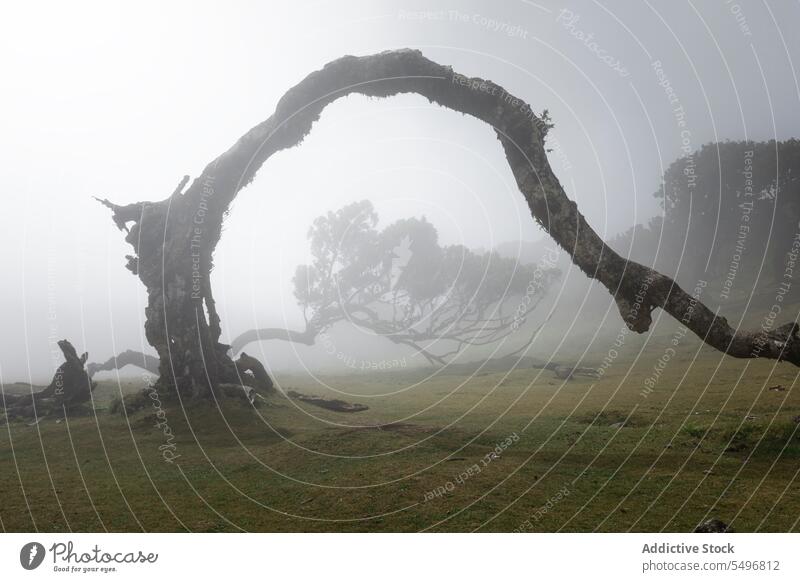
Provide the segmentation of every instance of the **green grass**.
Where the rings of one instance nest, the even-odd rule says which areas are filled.
[[[48,418],[35,427],[16,421],[0,427],[0,518],[3,530],[220,531],[511,531],[522,526],[539,531],[690,531],[700,520],[715,517],[731,523],[736,531],[798,531],[800,514],[800,443],[795,417],[800,415],[800,398],[794,385],[797,369],[783,363],[731,360],[687,340],[645,399],[641,390],[665,344],[654,337],[651,350],[634,362],[631,348],[598,381],[579,379],[564,383],[543,370],[491,371],[483,376],[444,374],[409,388],[409,381],[424,378],[416,370],[327,376],[330,390],[299,374],[278,377],[283,387],[367,403],[370,411],[347,415],[299,405],[276,395],[256,411],[230,399],[218,406],[202,403],[186,408],[165,399],[162,405],[178,457],[173,464],[164,461],[161,450],[167,442],[152,406],[127,417],[108,412],[115,394],[134,391],[139,385],[103,382],[97,390],[97,413],[60,422]],[[518,436],[494,458],[486,456],[512,435]],[[541,507],[558,496],[549,512],[536,514]],[[781,383],[786,391],[766,390]]]

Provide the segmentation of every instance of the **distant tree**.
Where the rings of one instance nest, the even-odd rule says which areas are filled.
[[[740,274],[749,271],[750,279],[754,279],[761,263],[765,263],[761,274],[780,277],[785,267],[786,256],[798,227],[800,194],[800,140],[790,140],[783,142],[727,142],[705,145],[690,158],[684,158],[675,162],[666,173],[663,199],[667,209],[665,226],[673,232],[687,231],[690,245],[707,249],[711,256],[710,275],[725,278],[730,268],[732,251],[738,246],[748,264],[737,267]],[[689,181],[686,170],[690,159],[696,178]]]
[[[679,268],[686,278],[702,278],[719,283],[733,278],[736,287],[749,292],[755,283],[782,279],[800,220],[800,141],[795,139],[781,142],[729,141],[705,145],[697,151],[676,160],[665,171],[662,186],[655,194],[661,201],[665,213],[645,226],[638,225],[612,241],[613,246],[628,253],[631,259],[656,265],[661,269],[674,272]]]
[[[311,264],[298,266],[293,280],[295,296],[303,312],[307,328],[302,332],[271,328],[250,330],[233,340],[232,347],[235,354],[250,341],[280,339],[312,344],[320,332],[344,320],[393,343],[412,347],[430,362],[443,363],[467,347],[493,344],[517,332],[540,303],[558,272],[552,264],[525,265],[492,252],[477,253],[459,245],[440,246],[436,228],[424,218],[409,218],[396,221],[381,231],[377,230],[378,217],[370,201],[360,201],[317,218],[309,230],[312,258]]]

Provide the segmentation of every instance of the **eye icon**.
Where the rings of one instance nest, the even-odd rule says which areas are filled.
[[[45,557],[45,549],[43,545],[37,542],[30,542],[23,546],[20,552],[20,562],[23,568],[27,570],[33,570],[40,566]]]

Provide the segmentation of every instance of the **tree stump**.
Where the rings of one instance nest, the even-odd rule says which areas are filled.
[[[97,384],[92,382],[84,366],[88,357],[86,351],[79,357],[73,345],[68,340],[64,339],[57,342],[66,361],[57,369],[51,382],[45,389],[28,395],[6,396],[5,400],[6,408],[6,413],[9,418],[20,417],[42,417],[62,411],[67,412],[71,409],[90,400],[92,392]]]

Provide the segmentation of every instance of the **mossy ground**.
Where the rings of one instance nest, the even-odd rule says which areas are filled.
[[[471,375],[444,374],[426,381],[420,372],[412,370],[325,376],[330,389],[300,375],[279,377],[282,386],[368,404],[370,411],[348,415],[305,407],[276,395],[255,411],[237,400],[187,406],[164,399],[163,418],[174,436],[175,463],[165,462],[162,452],[167,440],[153,408],[127,416],[107,412],[114,393],[136,391],[140,385],[106,380],[96,389],[97,413],[67,421],[44,420],[35,427],[15,420],[0,428],[0,520],[5,531],[238,531],[512,531],[526,523],[537,531],[691,531],[698,522],[713,516],[731,524],[736,531],[798,531],[800,527],[800,431],[795,419],[800,413],[796,367],[767,361],[740,361],[688,343],[670,362],[647,398],[640,393],[658,355],[617,361],[600,380],[578,379],[565,383],[546,371],[527,369]],[[485,457],[513,433],[520,437],[495,458]]]

